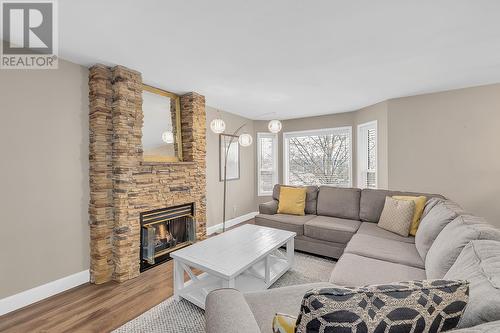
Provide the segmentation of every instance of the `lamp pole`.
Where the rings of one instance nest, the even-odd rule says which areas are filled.
[[[225,232],[226,212],[226,204],[227,182],[227,178],[226,180],[227,172],[227,159],[230,147],[238,133],[245,125],[246,127],[246,123],[242,125],[231,135],[229,142],[229,143],[226,148],[225,146],[224,163],[224,168],[223,189],[223,227],[222,232]]]

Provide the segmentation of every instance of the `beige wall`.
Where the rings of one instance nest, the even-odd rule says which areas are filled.
[[[484,86],[397,99],[389,101],[388,135],[389,149],[389,188],[441,193],[459,203],[468,211],[487,218],[492,223],[500,227],[500,206],[497,201],[500,196],[500,189],[498,177],[500,170],[500,84]]]
[[[255,140],[251,147],[240,147],[240,179],[227,181],[227,186],[226,219],[231,219],[257,210],[255,199],[255,191],[256,175],[254,162],[255,160]],[[207,155],[206,153],[207,165],[207,227],[213,226],[222,222],[223,182],[219,181],[219,135],[212,132],[209,125],[212,120],[217,117],[217,111],[213,108],[206,106],[207,118]],[[253,121],[227,112],[220,112],[226,124],[226,133],[233,133],[240,125],[247,124],[244,130],[250,134],[254,133]]]
[[[1,187],[0,196],[0,221],[2,228],[0,235],[0,298],[8,296],[84,270],[89,269],[89,233],[87,212],[89,196],[88,171],[88,73],[87,68],[60,60],[58,70],[2,70],[0,76],[0,108],[1,112],[0,131],[0,150],[2,154],[0,166]]]

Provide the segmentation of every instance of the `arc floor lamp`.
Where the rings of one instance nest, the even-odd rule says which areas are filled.
[[[251,135],[245,132],[240,133],[246,125],[246,123],[236,129],[232,134],[228,143],[224,148],[223,187],[223,205],[222,232],[225,232],[226,226],[226,204],[227,182],[226,178],[227,174],[227,160],[231,145],[235,143],[235,138],[238,137],[237,143],[244,147],[247,147],[251,145],[253,141],[253,139]],[[219,116],[211,121],[210,125],[211,131],[217,134],[221,134],[225,133],[226,125],[219,113]],[[282,127],[282,123],[278,120],[271,120],[268,124],[268,128],[270,132],[275,133],[281,132]]]

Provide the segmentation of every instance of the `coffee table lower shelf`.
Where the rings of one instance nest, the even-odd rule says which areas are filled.
[[[224,278],[205,272],[197,276],[192,273],[189,266],[178,261],[174,261],[174,266],[182,266],[177,269],[184,275],[184,270],[190,276],[190,280],[177,287],[179,287],[174,294],[176,300],[183,298],[203,309],[205,308],[205,300],[208,294],[215,289],[226,288],[234,288],[244,292],[249,292],[263,290],[267,289],[291,267],[293,257],[285,256],[279,255],[270,255],[234,278],[234,284],[228,279]],[[266,261],[269,260],[269,276],[266,283]]]

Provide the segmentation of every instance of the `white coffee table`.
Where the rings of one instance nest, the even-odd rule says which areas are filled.
[[[294,257],[294,238],[296,233],[277,229],[253,225],[244,225],[215,236],[169,254],[174,260],[174,297],[177,301],[183,298],[203,309],[205,308],[205,299],[210,291],[220,288],[235,288],[244,292],[263,290],[268,288],[292,266]],[[286,255],[277,250],[286,243]],[[195,268],[204,272],[196,276],[190,268]],[[184,283],[184,271],[189,275],[190,280]]]

